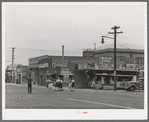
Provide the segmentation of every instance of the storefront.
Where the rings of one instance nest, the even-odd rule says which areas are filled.
[[[106,73],[96,73],[95,89],[114,89],[114,74],[111,72],[112,73],[108,72]],[[137,71],[117,71],[116,80],[116,84],[117,88],[125,88],[125,83],[126,85],[127,81],[136,81],[137,79]],[[99,72],[98,70],[97,72]]]
[[[47,58],[39,60],[38,65],[39,79],[38,85],[46,86],[44,85],[46,85],[46,81],[48,77],[53,75],[54,74],[50,72],[50,70],[52,67],[52,59]]]

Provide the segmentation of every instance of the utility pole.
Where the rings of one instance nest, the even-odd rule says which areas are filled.
[[[12,51],[12,84],[14,81],[14,50],[15,48],[13,46]]]
[[[101,43],[104,44],[104,37],[107,38],[114,39],[114,91],[118,90],[117,89],[116,78],[116,38],[117,34],[122,33],[124,32],[120,31],[122,32],[117,32],[117,29],[121,28],[117,26],[115,26],[110,29],[114,29],[114,32],[110,32],[107,34],[114,34],[114,38],[109,37],[105,36],[101,36],[102,38],[102,39]]]
[[[116,35],[120,33],[124,33],[121,31],[122,32],[117,32],[117,28],[118,29],[121,27],[115,26],[110,29],[114,29],[114,89],[116,92],[117,88],[117,83],[116,79],[117,81],[116,76]],[[113,32],[109,32],[109,34],[113,34]]]

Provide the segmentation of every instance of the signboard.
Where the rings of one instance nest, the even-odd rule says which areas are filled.
[[[65,74],[70,73],[72,72],[68,69],[63,69],[62,68],[61,73],[65,73],[63,74],[67,73]]]
[[[93,51],[84,51],[83,54],[84,57],[93,57]]]
[[[80,63],[82,64],[78,64],[78,69],[87,69],[88,68],[87,63]]]
[[[52,64],[52,68],[54,68],[58,66],[61,67],[65,67],[66,69],[67,65],[67,62],[69,61],[53,61]]]
[[[17,69],[16,70],[18,73],[22,71],[22,66],[21,65],[17,65]]]
[[[95,65],[92,63],[88,63],[87,65],[89,66],[86,68],[91,69],[95,69]]]
[[[9,65],[9,67],[8,65],[6,69],[9,70],[13,70],[13,69],[12,65]],[[14,70],[16,70],[16,66],[14,66]]]
[[[134,64],[126,64],[126,70],[136,70],[136,65]]]
[[[98,70],[113,70],[114,69],[114,65],[112,64],[106,64],[102,65],[101,63],[96,63],[95,65],[95,69]],[[126,69],[123,65],[122,67],[122,64],[120,64],[116,66],[116,70],[133,70],[133,71],[137,70],[135,64],[126,64]]]
[[[29,68],[38,67],[38,63],[39,59],[29,59]]]
[[[111,64],[112,60],[112,58],[110,57],[99,57],[99,63],[103,64],[101,65],[107,64]]]
[[[49,66],[48,63],[41,63],[43,64],[39,64],[39,68],[47,68]]]
[[[99,63],[96,63],[95,65],[95,69],[100,70],[100,69],[103,70],[113,70],[114,69],[113,64],[107,64],[103,65]]]

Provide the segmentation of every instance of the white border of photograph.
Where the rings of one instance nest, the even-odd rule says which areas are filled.
[[[147,112],[148,106],[147,102],[148,98],[148,93],[147,82],[145,81],[148,81],[147,76],[147,3],[145,2],[74,2],[61,2],[63,3],[57,2],[46,3],[32,2],[26,3],[20,2],[22,3],[12,2],[14,3],[9,2],[7,3],[3,2],[2,5],[2,119],[5,120],[146,120],[147,118]],[[144,102],[144,109],[95,109],[5,109],[5,40],[5,12],[5,6],[10,4],[13,5],[46,5],[95,5],[144,5],[144,21],[145,19],[144,26],[144,33],[145,31],[144,40],[144,44],[145,48],[144,52],[145,56],[145,67],[144,65],[145,73],[145,79]],[[75,114],[76,111],[80,111],[81,114]],[[82,112],[87,112],[87,114],[82,114]]]

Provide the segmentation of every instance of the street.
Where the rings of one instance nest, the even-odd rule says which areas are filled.
[[[112,90],[104,90],[84,89],[77,89],[76,88],[74,92],[71,92],[68,88],[64,88],[64,91],[46,91],[46,87],[42,86],[33,85],[33,87],[32,94],[28,94],[27,84],[22,84],[6,83],[6,87],[5,100],[6,109],[144,109],[144,92],[130,92],[123,90],[118,90],[115,92]]]

